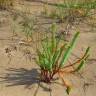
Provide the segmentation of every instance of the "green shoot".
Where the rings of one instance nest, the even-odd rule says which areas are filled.
[[[61,41],[59,39],[59,43],[56,37],[55,39],[56,30],[57,28],[56,29],[56,24],[52,24],[51,29],[52,34],[51,38],[52,36],[51,40],[46,37],[46,40],[41,42],[42,46],[41,50],[39,49],[37,49],[37,55],[38,59],[37,57],[36,62],[37,63],[41,70],[41,81],[48,83],[52,83],[51,82],[56,74],[60,75],[59,76],[62,80],[67,89],[66,90],[67,94],[69,94],[71,90],[71,86],[65,82],[62,74],[65,72],[66,73],[76,72],[80,70],[85,64],[85,60],[86,62],[89,56],[89,52],[90,48],[88,47],[82,58],[81,58],[77,61],[71,65],[67,66],[68,67],[68,71],[65,71],[66,66],[64,65],[66,64],[68,60],[71,55],[72,51],[75,46],[80,33],[78,32],[75,34],[71,42],[67,44],[65,42],[62,47],[60,44]],[[73,65],[78,64],[77,68],[73,69],[70,69],[70,66],[75,66]]]

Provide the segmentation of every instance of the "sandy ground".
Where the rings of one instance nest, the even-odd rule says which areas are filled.
[[[37,80],[33,79],[34,77],[39,75],[39,73],[38,66],[35,64],[34,59],[35,53],[36,43],[33,42],[30,46],[22,45],[20,45],[20,39],[21,41],[23,37],[20,35],[21,36],[16,36],[12,38],[12,34],[9,21],[8,21],[10,17],[8,12],[4,11],[0,11],[0,19],[1,23],[0,28],[0,96],[67,96],[67,95],[65,91],[65,87],[62,86],[62,84],[58,79],[57,82],[59,83],[55,83],[55,82],[49,85],[42,83],[38,89],[38,85],[39,83]],[[91,46],[91,55],[89,61],[88,59],[87,65],[84,70],[81,71],[82,75],[83,76],[77,76],[77,74],[68,76],[68,80],[70,80],[73,86],[72,90],[69,96],[95,96],[96,92],[96,28],[93,28],[93,31],[90,26],[85,24],[86,23],[81,23],[81,24],[74,27],[73,28],[71,33],[73,34],[74,31],[78,29],[81,32],[80,37],[76,46],[75,53],[78,57],[84,51],[87,46]],[[32,13],[40,14],[40,10],[41,12],[43,8],[43,4],[39,2],[26,2],[26,6],[30,8],[31,8]],[[11,50],[10,54],[6,53],[6,50],[7,48]],[[26,52],[29,51],[32,53],[30,55]],[[22,7],[18,7],[16,8],[22,10]],[[34,36],[35,38],[39,38],[37,37],[35,37],[36,33],[35,32]],[[41,18],[41,23],[43,22]],[[43,36],[39,34],[39,37],[41,36]],[[42,31],[41,29],[38,31]],[[35,94],[37,91],[37,95]],[[46,25],[43,26],[46,27]],[[49,21],[51,20],[46,20]],[[30,57],[30,61],[29,59]]]

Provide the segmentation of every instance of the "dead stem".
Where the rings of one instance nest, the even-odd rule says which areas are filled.
[[[58,74],[62,81],[64,85],[64,86],[69,87],[70,86],[64,79],[64,74],[63,74],[60,72],[58,72]]]
[[[83,58],[81,58],[72,64],[68,65],[63,68],[65,68],[73,66],[77,64],[81,61],[86,57],[85,53],[82,57]]]

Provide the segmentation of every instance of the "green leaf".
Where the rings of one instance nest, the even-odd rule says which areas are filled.
[[[74,48],[76,42],[79,35],[79,32],[77,32],[71,42],[69,46],[66,50],[60,63],[60,67],[63,67],[66,62],[68,59],[71,53],[73,48]]]
[[[96,7],[96,1],[91,2],[81,3],[74,4],[76,3],[69,3],[71,4],[67,3],[61,4],[63,3],[59,4],[53,4],[54,6],[64,8],[76,8],[74,9],[80,8],[91,9],[95,9]]]
[[[66,44],[65,43],[62,47],[61,45],[60,51],[59,49],[58,55],[53,65],[56,64],[58,64],[58,62],[60,59],[62,54],[65,49]]]
[[[89,53],[90,49],[90,47],[89,47],[86,49],[85,56]]]
[[[57,30],[56,25],[54,22],[51,27],[52,35],[52,40],[51,38],[52,42],[51,40],[52,48],[52,53],[56,47],[56,41],[55,34]]]
[[[52,59],[52,66],[56,65],[56,62],[59,56],[60,52],[60,50],[57,50],[54,54],[53,58]]]
[[[82,70],[80,69],[84,66],[85,62],[86,61],[82,60],[78,67],[76,69],[76,71]]]
[[[38,60],[37,60],[39,64],[40,62],[39,66],[44,68],[45,67],[44,64],[44,58],[45,58],[43,54],[37,49]]]
[[[90,48],[89,46],[86,50],[85,54],[84,55],[84,59],[82,60],[81,61],[79,65],[76,69],[76,71],[78,71],[82,69],[85,64],[85,62],[88,58],[89,56],[88,52],[89,53]]]

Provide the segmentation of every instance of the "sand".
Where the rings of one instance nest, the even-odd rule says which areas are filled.
[[[40,85],[38,88],[39,83],[38,80],[34,79],[37,75],[38,78],[39,74],[39,69],[35,62],[34,61],[34,57],[36,57],[36,53],[35,50],[37,44],[38,46],[38,38],[42,38],[43,37],[41,33],[37,36],[37,33],[34,33],[34,38],[33,42],[28,45],[19,43],[26,37],[22,36],[23,33],[16,32],[19,34],[16,36],[12,37],[13,34],[12,34],[10,26],[10,17],[9,12],[5,11],[0,11],[0,36],[0,96],[67,96],[66,92],[65,91],[66,88],[63,86],[60,80],[57,80],[55,81],[59,83],[55,83],[55,82],[51,84],[40,83]],[[69,96],[95,96],[96,92],[96,27],[92,29],[93,28],[89,25],[81,22],[81,24],[74,26],[71,30],[71,38],[72,36],[76,30],[79,30],[81,34],[75,49],[73,53],[77,55],[77,56],[82,55],[82,51],[83,53],[87,46],[91,46],[91,55],[87,63],[85,68],[81,71],[82,76],[76,74],[74,75],[71,74],[67,77],[70,82],[71,80],[72,86],[72,90]],[[25,2],[24,3],[31,11],[32,14],[35,14],[39,16],[40,12],[43,10],[43,6],[42,2],[38,2],[34,0],[34,3],[33,1]],[[37,32],[44,32],[43,27],[46,29],[51,24],[46,24],[40,26],[41,29]],[[25,5],[17,4],[17,6],[15,6],[16,10],[22,10],[22,9],[24,6]],[[46,20],[47,19],[42,19],[42,17],[38,17],[40,23],[45,22],[51,21],[50,19]],[[12,51],[10,53],[9,51],[9,55],[6,51],[6,47],[7,48]],[[94,21],[96,25],[96,20],[95,18],[92,22]],[[29,50],[31,54],[28,54]],[[62,25],[57,25],[59,26],[64,25],[60,24]],[[51,2],[51,0],[48,1]]]

